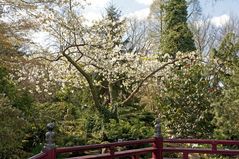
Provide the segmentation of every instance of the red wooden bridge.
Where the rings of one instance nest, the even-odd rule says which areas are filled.
[[[236,145],[234,146],[239,146],[239,141],[225,140],[212,140],[190,139],[164,139],[161,135],[160,125],[158,120],[155,127],[156,129],[154,138],[141,140],[128,141],[124,141],[112,143],[80,146],[68,147],[55,147],[53,140],[54,133],[53,130],[54,124],[48,124],[48,130],[49,130],[46,134],[46,140],[47,142],[42,152],[28,159],[56,159],[57,155],[69,153],[80,152],[87,152],[98,149],[98,150],[105,149],[109,150],[105,153],[100,153],[92,155],[87,155],[76,157],[66,158],[69,159],[106,159],[123,158],[140,159],[142,155],[146,155],[151,159],[163,159],[164,154],[172,154],[178,153],[182,154],[183,159],[190,159],[192,154],[206,154],[223,155],[227,155],[232,156],[239,155],[239,150],[232,149],[228,149],[222,148],[226,145],[231,146]],[[132,146],[137,147],[142,147],[144,148],[124,149],[129,146],[132,147]],[[199,148],[203,146],[205,148]]]

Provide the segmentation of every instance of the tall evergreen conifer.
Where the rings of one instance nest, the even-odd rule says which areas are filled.
[[[161,40],[161,51],[164,53],[168,53],[174,57],[178,51],[185,52],[190,51],[194,51],[195,49],[195,45],[193,39],[193,35],[187,25],[187,15],[188,17],[187,9],[187,5],[186,0],[171,0],[166,4],[165,9],[165,15],[164,19],[165,23],[165,26]]]

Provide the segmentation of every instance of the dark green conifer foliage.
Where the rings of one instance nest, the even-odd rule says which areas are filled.
[[[187,8],[187,4],[185,0],[170,0],[165,6],[165,15],[164,19],[165,23],[165,29],[162,36],[161,41],[161,51],[164,53],[168,53],[174,57],[178,51],[184,52],[193,51],[195,50],[195,45],[193,39],[193,35],[189,28],[188,29],[187,20],[187,15],[188,17]]]
[[[106,27],[105,30],[107,35],[108,33],[108,37],[110,37],[109,41],[110,40],[112,40],[114,45],[111,47],[113,48],[123,43],[122,39],[124,31],[122,30],[124,25],[125,25],[125,20],[123,19],[124,20],[119,19],[121,18],[121,12],[114,4],[110,4],[106,9],[106,17],[105,15],[104,19],[109,21],[110,22],[106,24],[107,29]]]
[[[216,125],[215,134],[215,138],[224,139],[239,139],[239,126],[238,122],[239,108],[239,58],[238,54],[239,52],[239,40],[237,36],[233,33],[228,33],[224,38],[221,43],[220,47],[218,49],[214,49],[211,55],[212,60],[217,62],[213,70],[215,74],[213,76],[218,84],[217,84],[221,92],[217,97],[213,104],[214,108],[215,117],[214,121]]]
[[[114,5],[115,4],[111,4],[106,8],[107,16],[106,17],[112,21],[118,21],[121,15],[121,11],[118,10]]]

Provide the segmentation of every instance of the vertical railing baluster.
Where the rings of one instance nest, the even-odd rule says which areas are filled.
[[[154,138],[155,140],[153,146],[157,150],[152,153],[152,159],[163,159],[163,138],[161,132],[160,120],[158,117],[156,120],[155,129],[155,133]]]
[[[114,159],[115,149],[115,147],[110,146],[109,151],[110,149],[110,159]]]
[[[212,151],[214,154],[217,150],[217,144],[214,140],[211,145],[212,145]]]
[[[189,157],[188,154],[189,156],[188,152],[183,152],[183,159],[189,159]]]

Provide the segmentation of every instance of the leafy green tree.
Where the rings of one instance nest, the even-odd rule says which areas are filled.
[[[228,33],[225,37],[220,46],[218,50],[214,50],[212,54],[212,58],[215,63],[214,69],[216,73],[215,78],[216,83],[221,91],[220,95],[214,103],[215,111],[215,118],[214,122],[216,123],[217,128],[215,132],[215,137],[222,139],[239,139],[239,130],[238,132],[239,125],[237,124],[238,118],[239,104],[238,100],[239,96],[239,81],[238,83],[239,75],[239,59],[238,55],[239,47],[239,38],[232,33]]]
[[[215,131],[215,137],[219,139],[239,139],[239,130],[238,132],[239,126],[238,122],[239,108],[239,81],[238,83],[239,79],[238,73],[239,75],[239,70],[238,70],[234,72],[237,73],[233,76],[235,77],[230,77],[231,82],[233,82],[233,83],[230,88],[225,88],[222,93],[221,99],[219,99],[219,101],[214,103],[215,109],[215,122],[217,127]]]
[[[214,128],[212,121],[214,117],[211,102],[213,98],[215,93],[212,88],[210,79],[206,73],[204,66],[199,62],[188,64],[179,70],[173,70],[171,75],[165,80],[163,82],[158,98],[159,107],[162,121],[166,130],[170,130],[174,136],[179,137],[209,138],[213,136]]]
[[[210,123],[213,118],[211,111],[210,100],[211,95],[208,91],[210,87],[210,82],[207,75],[206,77],[203,67],[200,62],[193,62],[189,63],[174,64],[175,68],[171,70],[170,75],[162,80],[160,92],[158,98],[160,112],[165,128],[172,130],[174,135],[178,137],[186,137],[190,136],[199,138],[212,136],[213,132],[213,124]],[[188,27],[187,22],[188,13],[187,12],[187,4],[186,0],[169,0],[164,6],[165,13],[164,18],[164,29],[162,33],[160,48],[163,54],[169,54],[172,58],[176,58],[176,53],[180,52],[184,53],[196,50],[195,47],[192,33]]]
[[[183,52],[187,52],[194,51],[195,49],[195,45],[193,39],[193,35],[189,28],[187,24],[187,15],[188,17],[187,9],[187,4],[186,0],[170,0],[165,6],[165,15],[164,19],[165,23],[165,27],[161,39],[161,48],[160,50],[165,54],[167,53],[174,57],[175,57],[175,55],[178,51]]]
[[[7,97],[6,97],[2,94],[0,94],[0,123],[1,127],[0,132],[0,141],[1,139],[0,146],[0,158],[3,159],[14,158],[12,159],[26,158],[23,156],[27,154],[23,151],[23,145],[22,141],[23,141],[25,136],[25,132],[24,129],[26,128],[27,124],[26,120],[24,120],[23,115],[23,113],[18,109],[12,106],[10,102]]]
[[[21,87],[16,86],[16,85],[11,79],[10,81],[9,73],[8,73],[6,68],[2,67],[0,67],[0,93],[6,95],[4,96],[8,97],[12,105],[13,106],[27,113],[29,110],[32,104],[33,100],[31,96],[25,91],[21,91],[17,89]]]

